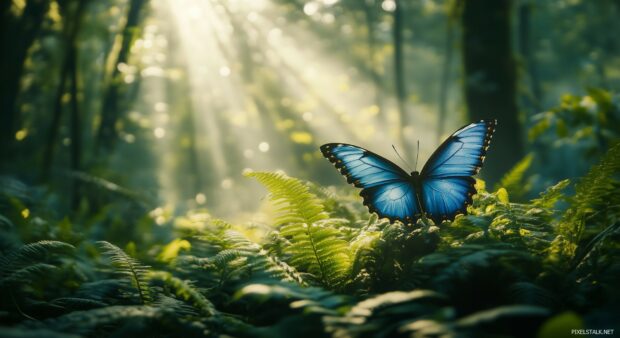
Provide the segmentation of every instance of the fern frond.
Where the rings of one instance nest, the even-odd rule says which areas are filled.
[[[191,284],[191,282],[180,279],[167,272],[161,271],[152,272],[147,276],[151,280],[160,280],[173,289],[176,295],[186,301],[188,301],[202,312],[205,316],[213,316],[216,312],[214,305],[198,290]]]
[[[147,319],[156,320],[162,317],[164,311],[158,308],[147,306],[109,306],[109,307],[80,311],[76,311],[54,318],[36,322],[30,321],[21,326],[27,328],[45,328],[60,332],[64,332],[85,335],[90,333],[99,328],[117,324],[122,322],[133,321],[140,319]]]
[[[531,184],[525,180],[525,174],[531,165],[533,158],[533,154],[528,154],[522,159],[509,171],[505,174],[496,186],[496,190],[502,187],[506,189],[513,200],[519,200],[525,197],[531,188]]]
[[[271,255],[258,244],[251,241],[240,232],[232,229],[227,229],[214,236],[218,238],[212,238],[214,234],[210,234],[206,236],[199,236],[199,239],[215,241],[216,246],[221,249],[216,255],[206,258],[199,258],[195,257],[191,258],[181,257],[181,261],[201,266],[207,266],[211,265],[220,270],[228,269],[228,274],[240,274],[245,272],[255,274],[265,273],[267,277],[274,278],[285,281],[291,281],[302,285],[306,284],[305,283],[300,273],[294,268],[277,258]]]
[[[174,312],[175,316],[184,317],[196,317],[200,315],[199,309],[195,308],[194,306],[187,303],[182,300],[164,295],[165,294],[158,294],[156,299],[152,302],[152,306]]]
[[[36,264],[29,265],[15,271],[1,278],[0,279],[0,287],[6,287],[7,285],[16,284],[18,285],[28,283],[38,277],[50,272],[56,268],[56,266],[48,264],[42,263],[34,263]]]
[[[349,255],[349,251],[348,242],[342,239],[342,234],[337,229],[329,227],[329,224],[316,224],[295,223],[286,225],[281,228],[281,235],[290,238],[291,245],[284,250],[291,255],[291,259],[290,263],[299,270],[306,271],[318,277],[325,286],[335,288],[342,286],[349,274],[349,270],[351,266],[351,259]]]
[[[564,198],[563,190],[570,184],[570,180],[565,179],[550,187],[540,194],[540,197],[531,201],[534,206],[539,208],[548,209],[552,209],[556,204],[558,202]]]
[[[280,230],[281,235],[290,239],[290,244],[285,250],[291,257],[290,264],[300,270],[308,272],[316,276],[326,287],[340,287],[347,279],[351,265],[351,261],[348,250],[348,243],[343,239],[343,235],[336,227],[337,220],[328,218],[320,199],[310,191],[308,186],[299,180],[278,173],[260,172],[253,172],[246,175],[256,179],[270,191],[272,200],[278,212],[276,223],[282,226]]]
[[[130,279],[103,279],[102,280],[98,280],[81,284],[75,295],[76,297],[92,299],[92,300],[103,301],[110,299],[118,298],[120,292],[125,294],[127,289],[132,293],[134,288]]]
[[[382,294],[363,300],[351,307],[349,311],[343,316],[324,316],[324,322],[328,331],[333,333],[333,337],[385,337],[400,336],[399,326],[406,321],[421,317],[437,317],[441,316],[440,312],[446,302],[446,298],[439,293],[429,290],[417,290],[408,292],[395,291]]]
[[[103,254],[107,256],[110,261],[116,268],[117,272],[125,276],[131,280],[133,286],[137,289],[140,300],[143,305],[150,301],[150,297],[148,287],[147,275],[150,267],[143,265],[135,259],[131,257],[118,247],[105,241],[96,242],[103,251]]]
[[[373,254],[376,244],[381,240],[381,232],[377,231],[370,231],[364,230],[359,232],[355,238],[350,243],[350,249],[352,260],[352,274],[356,276],[367,263],[375,258]]]
[[[291,223],[303,223],[310,224],[327,218],[328,216],[324,211],[321,201],[313,194],[309,190],[308,186],[299,180],[279,173],[263,172],[250,172],[245,176],[254,178],[266,187],[269,191],[271,195],[271,199],[278,211],[278,215],[276,222],[280,225]]]
[[[85,310],[104,307],[109,305],[107,303],[91,299],[86,298],[68,297],[64,297],[62,298],[58,298],[51,301],[50,303],[54,305],[60,306],[67,309],[74,310]]]
[[[508,289],[509,292],[515,304],[524,304],[544,306],[550,308],[554,307],[556,304],[556,300],[553,294],[549,290],[530,282],[518,282],[512,284]]]
[[[418,262],[419,274],[423,274],[432,278],[434,285],[438,285],[440,289],[453,287],[460,280],[465,280],[478,269],[499,269],[511,266],[526,266],[536,259],[530,253],[524,250],[519,250],[513,246],[502,243],[491,245],[465,245],[448,251],[438,252],[425,256]]]
[[[26,267],[33,263],[44,261],[51,255],[65,253],[75,250],[74,246],[64,242],[44,240],[24,245],[17,249],[0,258],[0,277],[6,276],[18,270]]]
[[[575,195],[569,200],[570,206],[560,221],[557,227],[557,235],[549,251],[549,259],[554,262],[566,263],[574,258],[580,243],[584,238],[584,233],[588,232],[586,237],[593,237],[620,217],[620,195],[618,191],[620,187],[620,144],[615,144],[607,153],[598,165],[593,166],[590,170],[575,186]]]

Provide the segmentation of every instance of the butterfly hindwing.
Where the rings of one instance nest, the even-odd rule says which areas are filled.
[[[437,223],[446,220],[453,220],[457,213],[465,213],[467,206],[472,203],[472,196],[476,193],[475,180],[472,176],[478,173],[482,165],[491,139],[495,129],[496,120],[484,120],[463,127],[450,136],[430,157],[421,172],[421,182],[424,207],[424,211]]]
[[[410,182],[400,181],[371,187],[362,190],[360,194],[364,199],[364,204],[369,208],[370,212],[375,212],[381,217],[387,217],[391,221],[398,220],[404,223],[410,223],[414,224],[420,216],[419,204],[413,186]]]
[[[422,194],[425,211],[434,222],[438,224],[445,220],[453,220],[456,215],[460,213],[465,213],[467,206],[472,203],[472,196],[477,192],[474,187],[475,179],[471,177],[450,177],[448,178],[426,179],[422,181]]]
[[[410,180],[410,176],[394,163],[365,149],[347,144],[331,143],[321,146],[321,151],[325,157],[333,163],[347,179],[348,183],[363,189],[360,193],[364,200],[364,204],[368,207],[371,212],[375,212],[381,217],[386,217],[393,221],[398,220],[412,224],[420,214],[419,206],[414,189]]]

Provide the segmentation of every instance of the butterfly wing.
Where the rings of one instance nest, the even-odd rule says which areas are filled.
[[[484,120],[467,125],[461,128],[454,133],[445,141],[440,146],[431,156],[423,168],[421,174],[421,188],[423,197],[424,209],[436,223],[446,220],[453,220],[456,214],[465,212],[468,205],[472,204],[472,196],[477,192],[474,187],[475,181],[471,176],[476,175],[482,166],[490,141],[495,130],[496,120]]]
[[[386,159],[365,149],[353,145],[337,143],[332,143],[321,146],[321,152],[346,178],[348,183],[362,189],[360,193],[364,200],[364,204],[368,207],[371,212],[375,212],[381,217],[385,217],[392,221],[399,220],[406,223],[415,223],[420,214],[420,204],[417,200],[414,188],[411,182],[411,177],[397,165]]]

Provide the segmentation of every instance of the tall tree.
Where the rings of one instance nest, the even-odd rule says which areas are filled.
[[[79,172],[82,168],[82,131],[83,129],[81,124],[82,118],[79,105],[78,96],[79,92],[78,73],[78,43],[77,38],[84,9],[88,0],[79,0],[76,11],[76,16],[70,39],[68,55],[70,85],[69,90],[71,99],[70,102],[70,132],[71,138],[70,161],[70,167],[73,173]],[[71,205],[73,210],[77,209],[80,201],[79,184],[79,180],[73,180]]]
[[[147,0],[130,0],[126,23],[122,32],[121,41],[121,45],[114,61],[114,68],[106,87],[103,99],[101,118],[101,122],[98,129],[97,142],[97,147],[110,148],[115,141],[117,134],[115,127],[120,115],[119,99],[122,82],[122,75],[118,67],[119,64],[128,62],[131,48],[136,30],[140,23],[141,15],[141,11]]]
[[[42,177],[47,179],[51,173],[56,145],[56,141],[60,133],[63,107],[63,98],[67,90],[67,81],[71,82],[71,97],[72,119],[78,114],[77,97],[73,97],[73,90],[77,91],[77,52],[76,41],[79,30],[81,19],[87,0],[81,0],[76,4],[70,1],[59,1],[60,9],[63,16],[63,40],[65,53],[59,76],[59,83],[55,95],[51,121],[43,154]],[[79,156],[79,154],[75,154],[71,157],[75,161],[75,155]],[[73,145],[73,150],[80,145]]]
[[[15,15],[11,10],[12,1],[2,0],[0,6],[0,45],[4,49],[0,54],[0,73],[2,77],[0,84],[0,166],[10,162],[10,156],[18,121],[18,110],[16,105],[25,61],[29,50],[38,35],[49,7],[49,0],[28,0],[20,15]]]
[[[533,56],[531,44],[532,38],[531,25],[532,27],[532,3],[528,0],[524,0],[519,4],[518,11],[518,39],[519,53],[521,56],[525,69],[524,73],[527,74],[529,85],[529,93],[527,102],[532,109],[529,110],[537,113],[541,107],[542,94],[536,61]]]
[[[511,0],[465,0],[462,15],[463,39],[463,58],[465,82],[465,95],[469,115],[472,120],[498,118],[498,129],[494,136],[491,153],[494,159],[485,163],[484,175],[490,182],[495,182],[523,156],[523,144],[516,97],[516,66],[511,43]]]

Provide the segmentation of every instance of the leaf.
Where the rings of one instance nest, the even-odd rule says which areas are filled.
[[[280,225],[291,223],[303,223],[310,224],[328,218],[328,215],[324,212],[323,205],[316,195],[310,193],[308,187],[298,180],[279,173],[259,172],[249,172],[244,176],[255,178],[269,190],[271,194],[271,200],[279,211],[276,222]]]
[[[214,305],[198,290],[190,282],[180,279],[165,271],[150,272],[147,279],[154,280],[161,280],[174,289],[175,294],[184,300],[190,302],[206,316],[209,317],[216,314],[216,310]]]
[[[537,338],[550,338],[563,337],[567,336],[572,330],[578,330],[583,328],[584,324],[582,318],[573,312],[564,312],[549,319],[543,324],[538,333]]]
[[[495,188],[499,193],[499,189],[504,188],[513,200],[520,200],[524,198],[531,189],[531,184],[526,180],[525,173],[530,167],[534,157],[533,154],[528,154],[515,165],[510,171],[505,174]]]
[[[332,288],[342,287],[347,281],[351,266],[351,260],[348,242],[343,239],[343,234],[335,227],[342,221],[338,219],[330,219],[324,211],[322,201],[309,191],[309,187],[298,180],[278,173],[253,172],[246,175],[255,178],[267,187],[271,194],[271,199],[279,211],[276,223],[281,226],[280,235],[290,240],[290,246],[285,247],[285,252],[291,256],[289,263],[300,271],[306,271],[316,276],[326,286]]]
[[[131,257],[118,247],[105,241],[96,242],[103,251],[103,254],[107,256],[120,274],[128,277],[138,292],[138,295],[143,305],[150,301],[150,297],[148,287],[148,283],[146,278],[150,267],[143,265],[135,259]]]
[[[169,262],[175,259],[179,254],[180,250],[187,250],[191,249],[191,243],[186,240],[181,239],[177,238],[172,241],[164,247],[160,253],[157,258],[160,261],[165,262]]]

